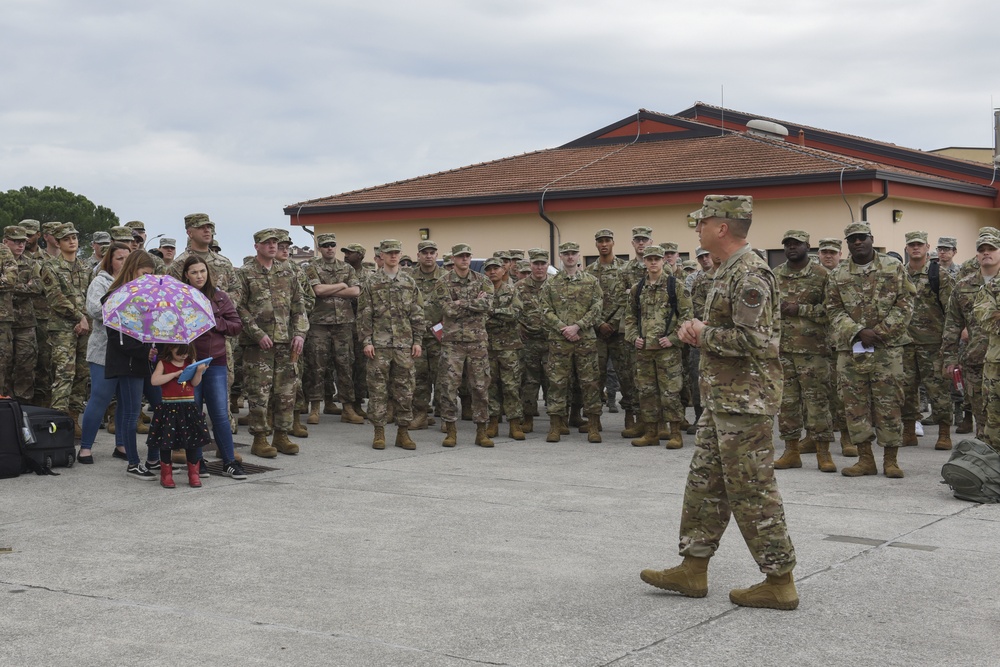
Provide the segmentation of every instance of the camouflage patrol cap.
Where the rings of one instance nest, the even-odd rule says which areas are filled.
[[[940,248],[944,247],[945,248],[957,249],[957,242],[956,238],[952,237],[939,237],[937,243],[937,247]]]
[[[442,262],[443,266],[449,266],[454,264],[452,256],[450,253],[445,253],[442,258]]]
[[[645,238],[652,239],[652,232],[651,228],[647,227],[639,226],[641,227],[632,227],[632,238]]]
[[[168,237],[162,237],[159,241],[159,248],[176,248],[177,243],[176,239]]]
[[[819,250],[831,250],[842,251],[842,240],[835,238],[824,238],[819,240]]]
[[[463,243],[459,243],[452,247],[452,257],[459,255],[464,254],[472,255],[472,251],[471,247],[467,244]]]
[[[915,243],[919,242],[924,244],[928,243],[928,233],[921,231],[910,231],[905,234],[905,244]]]
[[[580,249],[578,244],[571,241],[560,244],[559,249],[559,253],[560,255],[568,253],[578,253]]]
[[[650,257],[664,258],[665,251],[662,246],[653,244],[647,247],[643,252],[643,258]]]
[[[698,263],[694,260],[685,260],[682,264],[683,270],[688,271],[694,271],[698,270]]]
[[[272,228],[265,228],[255,233],[253,236],[255,244],[262,243],[271,239],[280,240],[280,235],[279,230]]]
[[[209,248],[214,252],[219,253],[221,253],[221,247],[217,241],[213,239],[209,244]]]
[[[513,259],[510,254],[508,250],[498,250],[493,253],[493,258],[498,258],[502,260],[508,260],[508,261]]]
[[[436,242],[428,240],[419,242],[417,247],[418,253],[428,249],[439,250]]]
[[[63,223],[54,221],[52,222],[46,222],[41,225],[41,230],[43,235],[54,235],[55,231],[59,229]],[[131,231],[129,234],[131,240]]]
[[[316,235],[316,243],[319,247],[327,243],[332,243],[336,244],[336,235],[333,233],[324,233]]]
[[[366,253],[365,247],[361,245],[356,243],[352,243],[347,245],[342,248],[342,252],[346,253],[351,252],[359,253],[363,259]]]
[[[860,234],[871,235],[871,228],[867,222],[853,222],[845,228],[844,235],[845,239],[853,235]]]
[[[274,228],[274,230],[278,235],[277,239],[279,244],[291,244],[290,236],[287,230],[279,228]]]
[[[60,240],[70,235],[79,234],[72,222],[68,222],[60,225],[52,234],[55,239]]]
[[[40,221],[33,219],[26,219],[19,222],[17,225],[25,229],[28,234],[31,235],[38,233],[40,229]]]
[[[403,254],[400,258],[400,262],[410,262],[412,265],[413,261],[412,258],[408,255],[407,254]]]
[[[659,244],[662,249],[666,252],[674,252],[674,253],[678,252],[679,248],[678,244],[671,242],[664,242]]]
[[[978,236],[991,235],[1000,237],[1000,229],[993,227],[980,227],[978,231]]]
[[[521,249],[511,249],[508,251],[512,260],[523,260],[525,257],[525,251]]]
[[[131,230],[129,228],[122,226],[114,226],[109,231],[112,241],[129,243],[133,241],[134,237]]]
[[[601,238],[607,238],[614,239],[614,234],[612,230],[608,229],[601,229],[596,232],[594,237],[596,241]]]
[[[370,261],[362,263],[362,267],[369,270],[374,270],[378,267],[377,266],[374,262]]]
[[[704,197],[702,208],[690,214],[696,220],[700,220],[714,217],[730,219],[752,220],[753,196],[743,195],[708,195]]]
[[[528,250],[529,259],[531,263],[538,262],[549,262],[549,254],[547,250],[540,248],[533,248]]]
[[[516,269],[518,273],[523,273],[531,271],[531,263],[526,260],[519,260],[516,264]]]
[[[810,237],[808,233],[802,230],[787,230],[782,238],[782,243],[790,239],[801,242],[809,243]]]
[[[1000,236],[991,234],[985,234],[979,236],[976,243],[977,252],[981,246],[988,245],[996,249],[1000,249]]]
[[[491,257],[484,261],[483,266],[484,270],[490,267],[495,267],[502,268],[503,264],[500,258],[495,257]]]
[[[24,227],[16,225],[12,225],[4,228],[4,239],[15,241],[26,241],[28,235]]]
[[[709,251],[708,251],[703,248],[699,246],[699,247],[696,248],[695,255],[697,257],[699,257],[710,254]]]
[[[92,242],[103,245],[109,245],[111,242],[111,238],[109,233],[105,231],[98,231],[93,234],[92,238]]]
[[[214,225],[207,214],[201,213],[194,213],[186,215],[184,218],[185,224],[185,229],[193,228],[197,228],[208,225]]]
[[[132,230],[145,233],[145,227],[144,222],[138,220],[134,220],[125,223],[124,226]]]
[[[395,239],[383,239],[380,244],[379,249],[381,253],[394,252],[402,252],[401,247],[401,242]]]

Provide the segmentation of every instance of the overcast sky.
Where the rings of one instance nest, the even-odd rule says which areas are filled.
[[[665,0],[462,0],[383,1],[289,0],[268,3],[225,0],[0,0],[0,26],[4,56],[0,79],[0,190],[56,184],[113,209],[123,220],[143,219],[150,233],[183,237],[183,215],[205,211],[216,221],[223,252],[236,260],[252,251],[252,231],[289,224],[281,208],[295,202],[559,145],[646,108],[671,114],[704,100],[728,108],[927,150],[948,146],[992,146],[992,104],[1000,105],[996,42],[1000,4],[986,0],[791,1],[682,3]],[[311,244],[305,231],[292,231],[295,244]]]

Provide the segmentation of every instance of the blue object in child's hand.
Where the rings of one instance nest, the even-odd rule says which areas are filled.
[[[177,379],[177,383],[183,383],[192,380],[199,365],[209,365],[214,358],[210,357],[191,364],[185,368]]]

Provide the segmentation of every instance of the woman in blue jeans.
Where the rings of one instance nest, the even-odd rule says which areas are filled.
[[[207,404],[214,437],[223,459],[224,473],[234,479],[245,479],[246,475],[240,463],[235,457],[230,421],[229,406],[228,362],[225,337],[238,336],[242,330],[242,322],[229,296],[223,291],[214,286],[208,266],[202,258],[192,255],[187,258],[182,269],[182,280],[204,293],[212,304],[216,325],[213,329],[203,334],[194,341],[197,360],[212,358],[209,368],[203,375],[200,383],[195,389],[195,400],[200,409],[203,403]]]

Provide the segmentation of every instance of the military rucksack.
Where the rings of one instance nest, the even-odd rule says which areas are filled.
[[[943,483],[948,484],[957,498],[978,503],[1000,503],[1000,453],[982,441],[972,438],[963,440],[956,445],[949,459],[942,467]]]
[[[678,303],[676,284],[676,278],[669,273],[667,285],[668,291],[669,309],[665,332],[669,334],[673,318],[680,315]],[[641,326],[640,298],[646,283],[646,275],[643,275],[635,289],[635,297],[632,303],[633,311],[638,323],[640,337],[642,337]]]
[[[928,274],[929,286],[935,294],[939,306],[944,312],[944,307],[941,301],[940,294],[940,266],[938,260],[931,260],[928,270]]]

